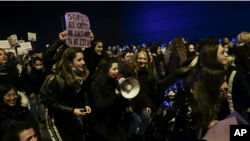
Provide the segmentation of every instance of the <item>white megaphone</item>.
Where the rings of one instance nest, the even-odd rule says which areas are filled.
[[[116,82],[119,84],[121,92],[121,94],[124,98],[129,99],[135,98],[139,93],[140,89],[140,85],[138,81],[134,78],[130,77],[129,78],[125,78],[121,75],[120,74],[116,74],[114,78],[115,78]]]

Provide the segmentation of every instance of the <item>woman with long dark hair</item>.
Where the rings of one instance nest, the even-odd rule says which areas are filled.
[[[22,97],[11,84],[4,84],[0,86],[0,98],[1,96],[0,103],[0,125],[2,125],[5,121],[9,120],[24,121],[32,125],[33,129],[34,129],[39,140],[41,140],[41,135],[39,129],[39,125],[31,114],[28,108],[27,109],[27,104]],[[2,140],[3,132],[5,131],[1,130],[0,133],[0,140]]]
[[[158,96],[160,101],[164,102],[163,101],[166,88],[170,87],[171,85],[181,78],[186,79],[189,73],[189,71],[189,70],[193,70],[190,73],[191,73],[194,75],[195,75],[200,67],[207,65],[219,65],[223,66],[228,62],[226,62],[228,54],[227,56],[227,54],[219,43],[220,42],[212,42],[210,43],[205,44],[201,45],[203,46],[201,50],[199,55],[198,60],[195,66],[191,67],[188,69],[184,67],[175,71],[175,72],[168,77],[162,80],[159,80],[158,83],[157,89],[159,93]],[[224,100],[222,105],[223,105],[220,112],[219,111],[218,120],[223,119],[230,113],[229,108],[229,104],[227,100]]]
[[[108,56],[107,53],[103,52],[103,45],[102,41],[98,39],[94,39],[91,43],[91,48],[86,48],[84,52],[85,59],[86,65],[90,73],[89,78],[90,76],[90,80],[93,75],[94,75],[97,68],[97,67],[102,59],[107,56]]]
[[[166,92],[167,94],[166,100],[170,105],[163,112],[163,116],[161,119],[162,122],[156,122],[161,120],[157,118],[155,122],[161,135],[162,133],[163,138],[167,138],[167,140],[174,141],[187,141],[191,140],[193,141],[201,139],[196,133],[198,131],[202,131],[202,129],[207,129],[213,126],[219,122],[216,119],[221,107],[221,102],[225,97],[224,92],[228,87],[226,80],[226,70],[220,65],[210,65],[201,67],[196,71],[195,68],[184,68],[179,70],[178,69],[179,73],[188,73],[188,78],[180,79],[174,83],[172,85]],[[191,72],[197,72],[195,75]]]
[[[45,49],[42,55],[43,62],[45,70],[46,70],[47,74],[51,74],[52,72],[51,70],[54,64],[60,61],[62,56],[63,52],[69,47],[65,42],[67,36],[67,32],[66,31],[62,31],[64,32],[59,33],[59,40],[58,38],[55,42]],[[90,29],[90,33],[91,43],[94,39],[94,35]]]
[[[153,60],[154,62],[157,75],[158,78],[163,78],[165,76],[165,72],[163,72],[162,73],[161,68],[163,66],[163,68],[165,68],[164,65],[165,67],[164,62],[164,55],[162,53],[160,45],[156,44],[154,44],[151,49],[152,57],[153,55]],[[162,64],[162,66],[161,66],[161,62]]]
[[[123,99],[120,94],[120,92],[115,88],[117,88],[116,83],[114,77],[118,72],[118,64],[116,59],[112,57],[106,57],[102,59],[102,60],[99,64],[94,76],[93,79],[90,90],[92,100],[93,100],[92,114],[90,115],[91,119],[91,126],[93,133],[94,136],[97,136],[98,140],[111,141],[126,141],[126,134],[123,128],[120,123],[121,123],[122,112],[125,107],[123,107]]]
[[[192,66],[196,68],[196,70],[200,67],[206,65],[215,65],[213,64],[224,65],[222,66],[226,65],[227,62],[226,62],[228,54],[224,51],[223,47],[218,43],[220,42],[213,42],[215,43],[210,43],[203,45],[203,46],[200,52],[199,57],[197,57],[197,60],[194,66]],[[159,87],[159,89],[164,89],[166,88],[172,83],[178,79],[182,78],[180,77],[187,77],[187,74],[185,74],[185,76],[181,72],[180,76],[179,73],[175,73],[175,74],[172,75],[172,74],[168,77],[164,79],[159,81],[159,83],[162,88]],[[195,71],[194,74],[196,73]]]
[[[86,109],[87,113],[91,112],[89,105],[89,101],[86,93],[85,92],[87,88],[86,81],[85,81],[89,74],[89,72],[86,66],[84,61],[84,57],[81,48],[67,48],[64,52],[62,56],[60,61],[53,66],[53,71],[56,77],[51,78],[51,81],[46,84],[46,98],[45,103],[47,107],[46,111],[47,127],[52,138],[52,140],[59,141],[65,140],[70,141],[70,140],[75,141],[80,141],[84,140],[83,121],[81,116],[87,115],[82,112]],[[63,86],[62,90],[59,88]]]
[[[187,54],[187,58],[193,57],[196,56],[196,51],[195,50],[194,43],[190,42],[188,42],[187,44],[186,42]]]
[[[139,126],[140,130],[139,131],[139,136],[140,140],[142,140],[145,132],[149,124],[150,116],[152,107],[151,102],[151,100],[154,94],[155,79],[152,66],[151,60],[147,51],[146,48],[142,48],[132,59],[132,60],[127,63],[124,69],[123,68],[120,72],[125,78],[130,77],[134,77],[138,79],[140,84],[140,91],[137,97],[129,101],[129,106],[125,110],[129,113],[133,120],[130,125],[127,132],[128,137],[131,141],[133,134]]]

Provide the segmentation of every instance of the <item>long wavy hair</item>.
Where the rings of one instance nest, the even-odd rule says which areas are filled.
[[[183,41],[183,37],[177,37],[173,39],[171,45],[171,46],[168,51],[166,55],[166,59],[165,64],[168,65],[166,64],[170,63],[170,59],[173,52],[177,52],[179,56],[180,60],[179,61],[180,66],[187,58],[187,51],[185,45],[185,43]]]
[[[73,48],[69,47],[71,48],[67,48],[63,54],[61,59],[57,67],[59,71],[58,74],[58,75],[62,76],[66,76],[66,83],[68,86],[73,87],[73,85],[76,80],[77,76],[70,66],[69,62],[67,61],[73,62],[74,58],[75,58],[77,53],[82,53],[82,50],[79,48]],[[89,74],[89,70],[87,68],[85,64],[84,67],[84,72],[83,70],[81,77],[82,75],[82,80],[85,81]]]
[[[140,66],[138,64],[138,57],[141,51],[142,52],[146,53],[146,60],[147,58],[146,68],[148,72],[148,76],[149,78],[152,74],[153,76],[153,70],[152,66],[153,68],[150,57],[147,50],[145,49],[147,48],[141,48],[138,52],[127,64],[129,68],[132,72],[134,74],[135,74],[137,77],[139,72]]]
[[[200,68],[195,76],[194,77],[191,73],[188,77],[190,78],[187,81],[189,87],[193,88],[193,95],[194,99],[190,102],[193,116],[194,118],[194,124],[191,126],[196,129],[201,128],[207,128],[210,122],[215,119],[220,109],[221,100],[220,89],[221,85],[225,82],[226,71],[223,66],[219,65],[210,65],[208,66],[204,66]]]
[[[217,60],[217,54],[219,46],[219,43],[211,43],[206,45],[201,49],[201,50],[199,54],[199,58],[196,65],[199,66],[210,65],[215,64],[219,64],[219,62]]]

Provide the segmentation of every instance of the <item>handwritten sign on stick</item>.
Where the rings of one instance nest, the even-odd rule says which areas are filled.
[[[14,35],[16,34],[12,35],[8,38],[7,38],[9,42],[11,48],[13,48],[19,45],[19,43],[16,35]]]
[[[28,54],[28,50],[27,50],[24,48],[17,48],[18,55],[27,55]]]
[[[66,27],[67,35],[66,42],[68,46],[73,47],[88,48],[91,46],[90,31],[89,33],[90,27],[90,25],[89,20],[87,16],[77,12],[70,12],[66,13]]]
[[[28,40],[31,41],[36,41],[36,33],[34,33],[28,32]]]
[[[32,50],[31,42],[26,42],[24,43],[20,43],[20,48],[25,49],[23,50],[28,50],[28,51]]]

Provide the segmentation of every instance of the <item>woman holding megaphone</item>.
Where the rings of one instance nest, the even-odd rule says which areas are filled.
[[[154,81],[155,83],[154,73],[152,68],[152,64],[148,53],[146,49],[142,48],[132,59],[131,61],[126,64],[125,68],[120,71],[120,72],[125,78],[130,77],[134,77],[138,79],[140,84],[140,90],[138,95],[133,99],[129,100],[129,105],[126,109],[126,110],[131,116],[133,120],[130,125],[127,132],[128,139],[131,140],[133,134],[139,126],[139,140],[143,140],[143,136],[149,124],[151,111],[150,104],[150,97],[154,92]]]
[[[110,57],[106,57],[101,60],[98,66],[93,78],[90,89],[90,96],[93,101],[92,110],[92,114],[90,114],[91,123],[91,127],[93,135],[94,136],[90,135],[92,139],[94,137],[99,139],[93,139],[91,140],[106,141],[126,141],[127,137],[126,138],[126,133],[123,128],[120,124],[122,115],[122,111],[125,107],[123,107],[123,99],[120,93],[116,88],[116,82],[114,78],[118,71],[118,63],[116,58]]]

